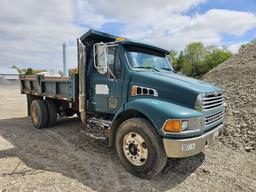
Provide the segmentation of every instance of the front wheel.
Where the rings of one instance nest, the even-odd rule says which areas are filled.
[[[116,150],[121,162],[126,169],[133,174],[138,177],[143,178],[149,178],[157,174],[162,170],[165,165],[167,161],[167,157],[164,149],[162,141],[160,137],[156,132],[154,128],[146,119],[142,118],[131,118],[122,123],[118,129],[116,134],[115,143]]]

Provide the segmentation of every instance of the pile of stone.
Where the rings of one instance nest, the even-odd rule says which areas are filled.
[[[244,149],[247,151],[256,151],[256,44],[254,44],[246,48],[245,48],[231,58],[212,70],[203,77],[203,80],[215,84],[220,87],[224,89],[225,105],[225,129],[224,133],[225,137],[223,137],[222,142],[226,144],[235,148]]]

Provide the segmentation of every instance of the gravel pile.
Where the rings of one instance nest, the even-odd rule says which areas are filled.
[[[255,44],[242,50],[231,58],[212,70],[203,77],[203,80],[215,84],[220,87],[224,89],[225,105],[225,130],[224,134],[225,136],[222,140],[223,143],[235,148],[244,149],[247,151],[256,151],[256,44]]]

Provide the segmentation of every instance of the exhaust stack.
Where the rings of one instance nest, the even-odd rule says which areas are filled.
[[[63,75],[66,77],[68,77],[68,73],[66,59],[66,44],[64,41],[63,46]]]

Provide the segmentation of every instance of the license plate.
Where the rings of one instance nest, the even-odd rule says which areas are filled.
[[[196,147],[195,143],[190,143],[192,144],[182,144],[182,151],[186,151],[195,150],[195,145]]]

